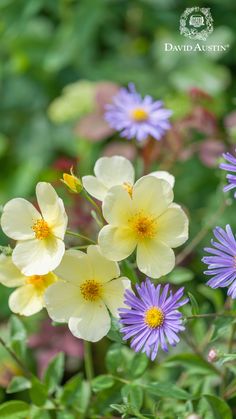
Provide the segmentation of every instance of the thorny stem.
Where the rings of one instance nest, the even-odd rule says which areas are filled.
[[[93,244],[97,244],[96,243],[95,241],[91,239],[86,236],[79,233],[76,233],[68,230],[67,229],[66,234],[76,237],[86,240]]]
[[[94,373],[93,370],[93,366],[91,348],[91,343],[87,341],[84,341],[84,363],[86,375],[88,381],[91,385],[91,382],[93,378]]]

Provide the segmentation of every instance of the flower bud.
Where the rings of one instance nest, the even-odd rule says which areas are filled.
[[[209,349],[211,350],[209,351],[207,359],[208,359],[208,362],[213,363],[217,361],[219,357],[218,358],[218,353],[216,349],[215,348],[211,348],[213,349]]]
[[[74,175],[73,172],[72,167],[70,171],[71,173],[72,174],[64,173],[63,174],[63,179],[60,180],[68,187],[71,192],[76,193],[80,193],[83,188],[81,180]]]
[[[202,417],[195,413],[191,413],[193,414],[188,415],[186,419],[202,419]]]

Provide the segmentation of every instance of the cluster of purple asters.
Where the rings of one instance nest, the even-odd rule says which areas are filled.
[[[208,270],[204,272],[207,275],[213,276],[206,284],[213,288],[224,287],[230,286],[228,290],[228,295],[235,299],[236,297],[236,241],[230,225],[227,225],[225,230],[220,227],[216,227],[213,232],[215,237],[217,241],[213,240],[211,241],[212,247],[203,249],[207,252],[212,256],[207,256],[203,257],[202,261],[208,265]]]
[[[224,153],[223,156],[228,163],[221,163],[219,167],[224,170],[231,172],[236,172],[236,159],[231,153],[227,152],[228,153]],[[226,192],[235,188],[236,188],[236,176],[228,173],[226,177],[228,181],[228,186],[227,184],[224,188],[224,192]],[[235,191],[234,196],[236,199],[236,193]]]
[[[165,351],[168,351],[167,343],[174,346],[180,341],[177,333],[184,330],[182,313],[177,309],[188,302],[188,297],[180,301],[183,296],[184,288],[180,288],[174,295],[169,289],[169,284],[166,284],[161,291],[161,285],[156,286],[148,279],[142,282],[140,286],[136,284],[137,296],[131,290],[126,290],[125,295],[125,304],[130,308],[125,308],[119,309],[120,317],[120,321],[122,325],[121,331],[123,335],[123,340],[131,339],[131,347],[137,352],[142,351],[153,360],[156,358],[159,346]]]
[[[151,96],[147,95],[143,98],[136,90],[134,84],[129,84],[128,89],[122,87],[116,96],[113,97],[113,103],[106,105],[105,119],[112,128],[118,131],[121,131],[120,135],[128,139],[136,138],[139,141],[144,141],[149,136],[150,136],[157,140],[160,140],[164,134],[170,127],[170,123],[168,119],[171,115],[173,111],[163,108],[163,103],[160,101],[154,101]]]

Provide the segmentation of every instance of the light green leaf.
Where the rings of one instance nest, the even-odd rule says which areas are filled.
[[[214,419],[232,419],[233,417],[232,412],[230,408],[226,402],[218,397],[211,395],[204,395],[204,397],[207,401],[208,402],[212,412]]]
[[[168,276],[168,281],[173,284],[181,284],[185,282],[191,281],[194,277],[194,275],[192,271],[186,268],[182,267],[176,267]]]
[[[155,395],[159,397],[170,398],[182,400],[187,400],[192,399],[192,395],[187,392],[181,388],[169,382],[157,382],[147,385],[147,391],[153,394],[151,395]]]
[[[33,377],[32,382],[32,386],[30,390],[29,389],[30,395],[30,397],[33,403],[37,406],[43,406],[45,403],[47,399],[48,394],[46,385],[41,382],[37,377]]]
[[[31,383],[27,378],[20,376],[16,376],[18,377],[13,377],[13,378],[8,386],[7,391],[5,392],[9,393],[7,394],[14,393],[25,390],[31,388]]]
[[[165,361],[163,365],[167,367],[173,367],[178,366],[183,367],[187,369],[189,374],[200,374],[202,375],[217,374],[217,371],[212,364],[208,363],[208,362],[197,355],[188,353],[184,353],[170,357]]]
[[[133,378],[137,378],[143,375],[148,366],[149,361],[146,355],[142,353],[138,353],[137,355],[136,353],[131,363],[129,368],[129,372]]]
[[[65,363],[64,357],[64,353],[59,353],[52,359],[47,368],[44,375],[44,382],[46,385],[48,389],[49,394],[53,393],[54,392],[61,381],[64,373],[64,361]]]
[[[82,379],[81,375],[76,375],[67,381],[63,388],[62,393],[60,397],[60,400],[62,404],[67,406],[71,406],[75,403],[77,403],[77,398],[80,397],[79,393],[80,393],[82,385]]]
[[[123,400],[125,404],[131,405],[131,407],[139,411],[141,409],[143,402],[143,391],[141,387],[137,384],[128,384],[123,387],[122,386],[121,392]]]
[[[20,401],[14,400],[16,401],[12,401],[1,404],[0,409],[0,415],[1,419],[26,419],[29,412],[29,406],[27,403]]]
[[[189,292],[188,291],[188,296],[190,300],[192,310],[192,314],[194,315],[199,314],[199,307],[197,302],[194,296]]]
[[[105,375],[100,375],[92,380],[92,389],[94,392],[98,392],[111,387],[114,385],[114,380],[112,377]]]

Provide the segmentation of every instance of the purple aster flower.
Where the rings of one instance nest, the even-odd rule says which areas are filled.
[[[228,153],[224,153],[223,156],[228,163],[221,163],[219,167],[224,170],[231,172],[236,172],[236,159],[231,153],[227,152]],[[226,177],[228,181],[228,185],[227,185],[223,188],[224,192],[226,192],[232,189],[236,188],[236,176],[228,173]],[[236,199],[236,193],[235,191],[234,196]]]
[[[215,237],[218,241],[211,240],[212,247],[203,249],[212,255],[203,257],[202,261],[208,265],[208,270],[204,272],[206,275],[210,275],[213,277],[206,283],[212,288],[225,287],[229,286],[228,293],[232,298],[236,298],[236,242],[235,237],[232,232],[230,225],[227,225],[225,230],[220,227],[216,227],[213,231]]]
[[[109,125],[116,130],[121,131],[121,136],[128,139],[135,138],[139,141],[145,140],[149,135],[159,141],[166,131],[171,127],[168,119],[172,113],[172,111],[163,108],[163,103],[160,101],[154,101],[151,96],[147,95],[143,98],[141,96],[136,90],[134,84],[129,84],[128,89],[122,87],[116,96],[113,97],[113,103],[106,106],[105,118]]]
[[[138,297],[131,290],[126,290],[125,295],[125,304],[131,308],[123,308],[119,309],[120,317],[120,321],[122,325],[121,331],[125,340],[132,338],[131,343],[131,347],[137,352],[141,351],[146,353],[147,356],[154,360],[157,354],[159,346],[166,352],[168,351],[167,342],[174,347],[179,341],[178,332],[185,329],[182,323],[182,314],[177,309],[188,302],[188,298],[180,301],[183,295],[184,288],[180,288],[174,295],[169,289],[169,284],[166,284],[161,292],[162,285],[156,286],[148,279],[140,285],[136,285]]]

